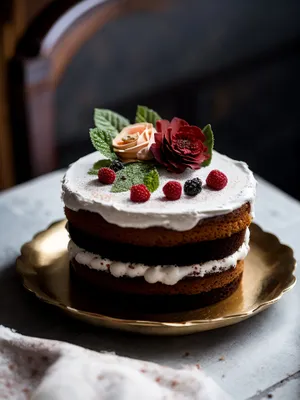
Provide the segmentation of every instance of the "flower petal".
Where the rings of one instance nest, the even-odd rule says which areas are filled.
[[[156,125],[158,133],[155,136],[155,142],[150,148],[153,155],[157,162],[167,168],[167,171],[179,173],[183,172],[186,168],[199,169],[202,162],[206,160],[209,156],[207,153],[207,147],[204,145],[205,137],[201,129],[195,126],[191,126],[184,120],[177,118],[173,118],[171,122],[164,120],[159,120]]]
[[[171,120],[170,126],[171,124],[172,130],[177,131],[182,127],[185,126],[190,126],[185,120],[175,117]]]
[[[200,128],[196,126],[182,126],[180,129],[180,133],[186,133],[191,134],[203,142],[206,140],[204,139],[206,139],[204,134]]]
[[[164,132],[162,133],[166,132],[166,131],[170,124],[168,120],[158,120],[156,123],[156,128],[157,132]]]

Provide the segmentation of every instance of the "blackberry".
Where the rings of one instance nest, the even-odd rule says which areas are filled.
[[[114,160],[111,164],[109,168],[116,172],[117,172],[122,169],[124,168],[124,164],[120,161],[118,160]]]
[[[194,178],[190,180],[187,180],[184,185],[184,193],[189,196],[195,196],[201,192],[202,188],[202,181],[198,178]]]

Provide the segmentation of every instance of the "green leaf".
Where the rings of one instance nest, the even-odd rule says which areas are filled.
[[[96,127],[110,134],[111,138],[115,138],[118,133],[118,130],[114,127],[111,124],[111,123],[102,116],[101,115],[97,117],[97,121],[96,119],[94,120],[95,122]]]
[[[211,163],[212,157],[212,152],[214,145],[214,137],[212,129],[210,124],[207,124],[202,130],[206,138],[205,142],[204,143],[205,145],[208,149],[208,153],[210,154],[210,158],[204,161],[201,165],[201,166],[205,167],[209,165]]]
[[[140,162],[132,163],[126,165],[122,170],[118,171],[116,175],[116,179],[112,187],[111,192],[116,193],[121,192],[125,192],[130,190],[131,186],[138,184],[143,184],[146,175],[154,168],[152,164],[148,164]]]
[[[100,168],[105,167],[109,167],[111,164],[111,160],[105,159],[101,160],[100,160],[95,163],[94,164],[92,168],[88,171],[88,174],[93,175],[97,175]]]
[[[92,143],[96,150],[98,150],[102,155],[111,160],[113,160],[117,159],[117,157],[113,150],[112,145],[112,139],[110,133],[101,129],[97,128],[93,128],[91,129],[90,130],[90,136]]]
[[[97,109],[97,107],[94,111],[94,120],[95,126],[106,131],[108,131],[111,133],[112,137],[115,137],[122,129],[130,124],[130,121],[122,116],[114,112],[107,109]]]
[[[109,167],[111,164],[111,160],[107,159],[104,159],[100,160],[95,163],[94,162],[93,169],[95,169],[99,170],[101,168],[105,167]]]
[[[152,123],[154,127],[156,126],[156,122],[161,119],[162,119],[159,115],[159,114],[145,106],[142,106],[138,105],[136,115],[135,121],[136,123],[140,123],[145,122]]]
[[[154,166],[154,168],[144,176],[144,183],[147,187],[151,193],[158,189],[159,185],[159,175],[157,170]]]
[[[90,168],[88,172],[89,175],[98,175],[98,170],[93,168]]]

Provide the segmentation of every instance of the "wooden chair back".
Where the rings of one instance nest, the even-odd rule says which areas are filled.
[[[92,35],[106,24],[116,18],[126,14],[144,9],[151,11],[159,9],[165,2],[150,0],[143,1],[135,0],[86,0],[82,1],[74,0],[55,1],[49,4],[32,22],[19,42],[14,56],[9,64],[9,80],[8,85],[9,91],[10,119],[12,127],[17,180],[19,182],[50,172],[57,167],[57,151],[55,137],[55,91],[59,82],[72,58],[81,47]]]

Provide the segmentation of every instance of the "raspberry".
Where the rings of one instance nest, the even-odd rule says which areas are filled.
[[[139,202],[139,203],[148,201],[150,197],[150,192],[147,187],[143,184],[136,184],[138,185],[133,185],[130,190],[130,197],[131,201],[135,202]]]
[[[116,172],[117,172],[122,169],[124,168],[124,164],[120,161],[118,160],[114,160],[111,164],[109,168]]]
[[[220,190],[224,188],[227,185],[228,181],[227,177],[225,174],[218,170],[212,170],[209,174],[206,179],[206,182],[207,186],[211,188],[216,190]]]
[[[102,167],[104,168],[99,169],[98,174],[98,180],[102,183],[107,184],[111,184],[115,181],[116,175],[116,173],[111,169],[106,167]]]
[[[180,183],[176,181],[169,181],[164,185],[163,190],[164,193],[168,200],[178,200],[181,196],[182,191],[182,187]]]
[[[194,178],[190,180],[187,180],[184,185],[184,191],[186,195],[191,196],[195,196],[201,192],[202,188],[202,181],[198,178]]]

